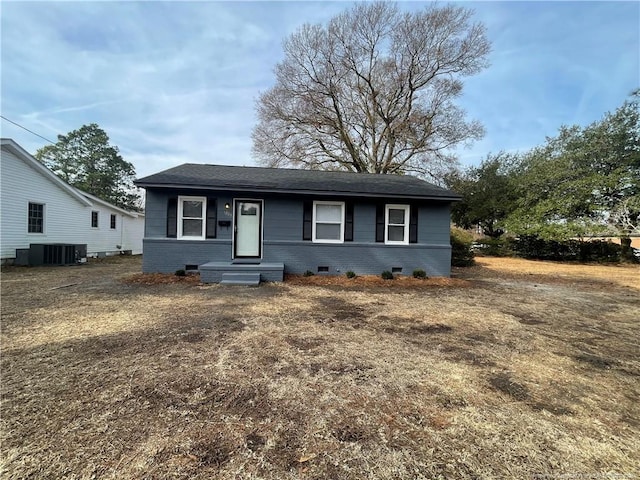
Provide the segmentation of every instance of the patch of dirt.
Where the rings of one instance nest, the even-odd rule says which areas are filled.
[[[547,323],[543,320],[541,320],[539,315],[535,315],[531,313],[526,312],[522,312],[511,310],[506,310],[504,313],[508,314],[515,317],[518,322],[524,325],[541,325]]]
[[[263,448],[266,443],[266,439],[262,436],[255,433],[251,433],[246,436],[245,443],[248,449],[252,451],[257,451]]]
[[[206,335],[205,335],[201,333],[188,333],[180,335],[180,340],[181,340],[188,343],[196,343],[204,341],[206,339]]]
[[[299,458],[303,448],[302,439],[300,438],[299,431],[297,433],[295,426],[288,425],[289,428],[283,431],[276,441],[269,453],[273,456],[271,462],[281,471],[288,472],[300,466]]]
[[[531,408],[537,411],[546,411],[559,416],[570,415],[574,415],[575,412],[566,406],[550,403],[539,402],[535,402],[530,404]]]
[[[530,396],[528,390],[525,386],[518,383],[513,380],[510,375],[503,373],[493,375],[489,379],[489,384],[495,389],[510,396],[516,400],[521,401],[527,400]]]
[[[189,450],[188,455],[195,457],[200,465],[221,467],[230,460],[234,449],[221,434],[217,434],[215,437],[206,441],[200,441],[197,443]]]
[[[285,338],[286,342],[293,347],[303,351],[307,351],[312,350],[321,346],[326,343],[324,339],[318,337],[312,338],[308,338],[289,336]]]
[[[372,324],[366,325],[370,328],[390,334],[403,334],[411,336],[420,335],[433,335],[450,333],[454,330],[452,326],[439,323],[423,323],[413,319],[409,319],[402,317],[390,317],[386,315],[378,315],[376,324]]]
[[[148,273],[136,273],[123,278],[123,283],[130,284],[148,285],[149,286],[155,285],[174,284],[178,283],[179,284],[200,285],[200,274],[190,274],[182,276],[174,274]]]
[[[498,365],[495,362],[487,358],[487,356],[477,352],[467,346],[451,345],[441,346],[440,351],[445,354],[445,357],[452,360],[479,367],[494,367]]]
[[[349,279],[344,275],[320,275],[306,276],[289,274],[285,276],[285,284],[290,285],[325,286],[338,287],[342,289],[360,289],[363,287],[378,287],[392,290],[395,289],[426,289],[438,287],[465,287],[470,286],[469,282],[463,279],[455,278],[435,277],[423,279],[400,275],[396,275],[393,280],[387,280],[375,275],[364,275]]]
[[[341,442],[349,443],[353,443],[361,441],[365,439],[370,436],[362,427],[356,425],[346,424],[342,424],[333,430],[333,436]]]
[[[432,324],[430,325],[421,325],[411,326],[410,329],[413,332],[423,334],[431,334],[450,333],[454,330],[451,326],[442,324]]]
[[[468,406],[469,404],[466,399],[462,397],[454,396],[443,394],[437,398],[439,403],[442,407],[446,409],[463,408]]]
[[[327,363],[322,363],[312,362],[307,369],[313,374],[318,374],[342,376],[348,375],[354,377],[354,379],[362,379],[367,377],[367,372],[371,370],[371,366],[359,364],[339,364],[331,362]]]
[[[619,364],[616,360],[604,358],[593,354],[582,353],[574,356],[573,358],[579,362],[586,364],[594,368],[602,370],[609,370]]]
[[[154,455],[154,461],[161,464],[166,463],[185,468],[193,473],[199,469],[205,467],[213,467],[216,471],[222,467],[232,459],[233,454],[237,447],[234,445],[220,432],[206,430],[199,434],[197,440],[187,445],[181,445],[171,448],[164,448],[159,452]]]
[[[324,322],[330,321],[345,322],[356,322],[364,318],[366,314],[365,310],[361,307],[339,298],[320,298],[318,302],[320,307],[317,312],[326,312],[330,313],[330,317],[323,316],[317,321]]]
[[[178,330],[190,332],[194,331],[204,333],[233,333],[240,332],[247,326],[242,320],[232,315],[226,315],[209,314],[199,317],[177,318],[172,322],[172,326]]]

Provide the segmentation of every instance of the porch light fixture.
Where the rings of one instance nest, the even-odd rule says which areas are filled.
[[[227,210],[227,213],[230,209],[230,203],[226,202],[228,203],[225,203],[224,208],[226,212]]]

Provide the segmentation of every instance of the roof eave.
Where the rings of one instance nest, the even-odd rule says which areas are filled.
[[[373,195],[377,197],[405,199],[419,199],[445,201],[448,202],[460,201],[462,197],[455,195],[425,195],[395,194],[372,192],[354,192],[334,190],[285,189],[252,187],[227,185],[218,186],[190,184],[191,185],[145,182],[134,181],[135,185],[145,188],[167,188],[197,190],[228,191],[267,193],[291,194],[325,196],[330,195],[364,198],[369,198]]]
[[[73,187],[73,188],[92,201],[119,212],[124,215],[126,215],[132,218],[135,218],[140,215],[140,212],[129,211],[121,208],[106,201],[89,193],[77,188]]]

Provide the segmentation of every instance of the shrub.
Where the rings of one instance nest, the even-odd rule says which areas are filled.
[[[347,271],[345,274],[347,278],[355,278],[357,276],[355,272],[351,271]]]
[[[175,275],[181,277],[187,276],[186,275],[186,271],[183,269],[179,269],[175,271]]]
[[[392,280],[394,279],[394,275],[389,271],[383,271],[381,274],[381,278],[385,280]]]
[[[426,272],[422,269],[417,269],[413,270],[412,274],[414,278],[424,279],[427,278]]]
[[[315,273],[310,270],[306,270],[303,275],[305,277],[313,276],[314,274]]]
[[[599,241],[588,241],[584,242],[578,241],[572,241],[578,243],[579,260],[588,262],[592,261],[601,262],[620,262],[624,257],[624,246],[612,242],[597,240]]]
[[[501,257],[513,256],[512,243],[510,239],[506,237],[493,238],[489,237],[484,237],[474,242],[473,247],[474,251],[483,255]]]
[[[536,235],[522,235],[514,241],[514,250],[517,256],[529,259],[548,260],[565,260],[576,259],[578,255],[576,245],[569,242],[562,242],[554,240],[546,240]]]
[[[619,262],[623,256],[622,252],[623,248],[621,245],[599,240],[590,241],[568,240],[561,241],[553,240],[546,240],[534,235],[524,235],[513,241],[514,252],[518,256],[529,259],[560,261],[605,262]]]
[[[452,266],[461,267],[468,267],[474,265],[474,254],[472,250],[473,239],[472,235],[462,230],[453,228],[451,231],[450,239],[452,248],[451,255],[451,262]]]
[[[622,261],[626,261],[634,263],[640,263],[640,249],[633,248],[631,245],[632,241],[630,237],[624,237],[620,238],[621,244],[620,256]]]

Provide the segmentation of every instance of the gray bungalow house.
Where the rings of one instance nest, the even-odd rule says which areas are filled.
[[[301,274],[307,272],[338,275],[351,270],[358,274],[379,274],[385,270],[410,275],[414,269],[424,269],[429,276],[450,276],[450,204],[460,198],[454,193],[411,176],[405,176],[196,164],[186,164],[137,180],[135,184],[146,189],[146,220],[144,240],[143,271],[169,273],[182,269],[199,271],[204,282],[252,284],[261,280],[282,281],[284,273]]]

